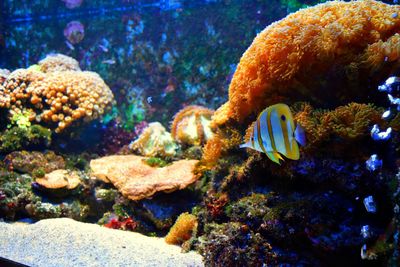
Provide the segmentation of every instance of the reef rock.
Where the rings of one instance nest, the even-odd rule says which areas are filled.
[[[36,170],[40,169],[46,173],[52,172],[52,171],[65,168],[65,161],[61,156],[57,155],[52,151],[47,151],[43,153],[35,151],[31,152],[25,151],[16,151],[9,154],[5,157],[4,161],[9,169],[24,173],[31,173]]]
[[[71,190],[76,188],[80,183],[81,181],[79,176],[77,172],[64,170],[65,169],[60,169],[50,172],[52,173],[46,174],[43,178],[39,178],[35,180],[39,185],[48,189],[67,189]]]
[[[107,183],[111,182],[124,196],[132,200],[138,200],[150,197],[156,193],[161,191],[170,192],[183,189],[197,180],[198,177],[192,172],[198,160],[181,160],[173,162],[172,164],[162,168],[151,167],[144,162],[146,158],[134,155],[114,155],[92,160],[90,164],[93,176]]]
[[[141,155],[151,157],[158,157],[156,156],[165,157],[171,157],[176,155],[176,151],[178,147],[171,135],[159,122],[154,122],[149,124],[147,128],[145,128],[139,137],[133,142],[129,146],[129,148],[140,153]]]

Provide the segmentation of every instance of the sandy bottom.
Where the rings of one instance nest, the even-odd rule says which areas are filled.
[[[64,218],[60,219],[51,219],[43,220],[31,225],[18,223],[11,224],[0,222],[0,256],[21,263],[31,266],[152,266],[203,266],[202,257],[195,252],[181,253],[180,247],[166,244],[164,239],[149,237],[136,233],[110,229],[93,224],[83,223],[69,219]]]

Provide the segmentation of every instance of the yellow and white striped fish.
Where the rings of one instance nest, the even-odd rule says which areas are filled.
[[[266,108],[261,112],[253,126],[254,128],[249,141],[241,145],[240,148],[251,148],[264,153],[274,162],[280,164],[279,160],[284,160],[281,155],[281,154],[290,159],[295,160],[299,160],[299,148],[297,142],[305,146],[305,135],[304,131],[300,125],[295,128],[293,117],[289,108],[286,104],[276,104]]]

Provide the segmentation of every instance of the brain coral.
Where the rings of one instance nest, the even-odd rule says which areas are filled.
[[[193,105],[186,107],[177,113],[174,118],[171,128],[171,133],[174,139],[182,143],[193,145],[198,145],[203,144],[212,137],[213,134],[210,128],[211,117],[214,111],[204,107],[200,106]]]
[[[86,122],[100,117],[111,105],[113,101],[113,93],[97,73],[77,70],[73,59],[68,59],[56,67],[57,63],[54,63],[54,58],[48,61],[45,60],[40,62],[46,73],[36,68],[22,69],[16,70],[9,75],[3,84],[3,88],[0,87],[0,108],[10,108],[10,115],[23,112],[29,112],[30,116],[30,120],[55,128],[55,132],[60,132],[75,122],[81,119]],[[59,71],[61,69],[66,71]]]
[[[305,100],[323,107],[329,104],[338,105],[354,101],[366,100],[366,95],[376,90],[375,85],[400,65],[400,34],[400,5],[389,5],[373,0],[347,2],[337,1],[329,2],[305,9],[289,15],[280,21],[273,23],[257,35],[252,44],[242,56],[229,88],[229,101],[217,110],[213,118],[213,126],[223,125],[229,120],[242,122],[250,115],[257,115],[265,106],[282,101],[294,101]]]

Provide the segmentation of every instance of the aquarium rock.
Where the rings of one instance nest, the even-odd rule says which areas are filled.
[[[372,213],[376,213],[376,203],[374,201],[373,196],[369,196],[365,198],[364,198],[363,202],[365,207],[367,211],[367,212]]]
[[[163,238],[148,237],[137,233],[110,229],[93,224],[83,223],[63,218],[65,219],[47,219],[31,225],[19,223],[11,224],[0,222],[0,256],[32,267],[37,266],[45,267],[50,266],[141,266],[172,266],[176,267],[185,266],[203,266],[202,257],[195,252],[181,253],[181,247],[166,244]]]
[[[361,230],[361,234],[364,239],[366,239],[370,237],[370,232],[369,225],[365,225],[363,226],[362,226]]]
[[[372,139],[376,141],[380,140],[384,141],[390,139],[392,131],[392,128],[390,127],[385,130],[387,131],[380,131],[379,127],[376,123],[371,130],[371,135]]]
[[[373,154],[366,162],[366,168],[370,171],[375,171],[381,168],[382,166],[382,160],[379,159],[377,155],[378,154]]]
[[[92,176],[97,178],[107,183],[111,182],[124,196],[132,200],[138,200],[150,197],[156,193],[161,191],[170,192],[183,189],[196,181],[198,177],[192,172],[198,160],[181,160],[173,162],[172,164],[162,168],[152,167],[145,163],[146,158],[135,155],[115,155],[92,160],[90,164]]]
[[[400,83],[400,78],[395,76],[392,76],[388,78],[382,86],[381,84],[378,88],[379,91],[384,92],[390,93],[395,90],[395,91],[399,91]]]

